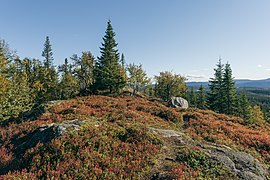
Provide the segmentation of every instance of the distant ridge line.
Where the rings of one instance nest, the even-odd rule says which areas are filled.
[[[249,88],[247,87],[254,88],[270,88],[270,78],[266,78],[268,79],[255,80],[245,79],[235,79],[235,86],[239,88],[246,88],[244,87]],[[187,82],[187,85],[190,87],[199,87],[201,84],[206,87],[208,86],[208,82],[204,81],[202,82]]]

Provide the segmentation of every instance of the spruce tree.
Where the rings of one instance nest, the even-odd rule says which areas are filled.
[[[223,113],[224,104],[223,97],[224,99],[224,94],[222,86],[223,84],[223,80],[224,66],[221,62],[221,60],[220,58],[216,68],[214,69],[215,73],[214,74],[214,78],[211,78],[209,82],[209,87],[210,91],[208,94],[208,100],[209,108],[219,113]]]
[[[242,118],[247,120],[250,116],[251,112],[249,111],[251,110],[250,106],[251,108],[250,104],[249,99],[248,99],[246,94],[243,93],[239,95],[239,102],[238,100],[239,104],[238,111],[240,117],[242,117]]]
[[[121,56],[120,63],[124,69],[125,71],[126,69],[126,63],[124,54],[122,52]]]
[[[44,48],[42,52],[42,56],[44,57],[44,65],[46,69],[48,69],[53,66],[53,59],[54,61],[53,54],[51,44],[48,36],[47,35],[44,43]]]
[[[58,71],[65,74],[67,73],[71,73],[71,69],[72,67],[69,63],[67,58],[65,58],[64,63],[65,64],[63,64],[58,67]]]
[[[123,67],[122,66],[121,67],[119,54],[117,48],[117,44],[115,40],[115,33],[111,24],[111,21],[108,21],[106,30],[105,35],[103,38],[103,42],[101,48],[100,46],[100,51],[101,55],[98,59],[96,63],[94,74],[95,76],[95,84],[94,86],[95,90],[105,90],[105,91],[109,90],[110,93],[116,92],[120,92],[118,91],[125,86],[126,82],[126,74]]]
[[[222,99],[223,103],[223,113],[231,115],[236,115],[237,109],[237,100],[235,88],[235,84],[232,75],[232,71],[229,63],[226,63],[225,66],[222,81],[222,94],[224,95]]]
[[[197,107],[197,96],[195,91],[193,87],[192,86],[189,92],[189,97],[188,95],[189,99],[188,97],[190,105],[194,107]]]
[[[202,84],[201,84],[199,88],[198,94],[197,97],[197,107],[200,109],[207,109],[207,103],[205,90]]]
[[[43,82],[43,88],[45,92],[44,96],[42,98],[43,100],[41,101],[49,101],[54,100],[58,98],[59,94],[57,94],[57,90],[56,90],[58,82],[58,76],[54,66],[53,63],[54,57],[53,59],[53,54],[49,38],[47,35],[44,45],[44,48],[42,52],[42,56],[44,57],[43,65],[44,63],[44,80],[40,82]]]

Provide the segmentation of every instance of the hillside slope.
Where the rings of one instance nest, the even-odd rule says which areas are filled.
[[[227,116],[209,111],[194,109],[175,109],[167,107],[156,99],[150,99],[131,97],[88,96],[90,97],[80,97],[72,100],[51,102],[38,108],[25,120],[21,122],[7,122],[1,125],[0,134],[0,179],[13,179],[17,178],[34,179],[45,179],[49,178],[60,179],[180,179],[193,179],[197,178],[208,179],[269,179],[270,149],[270,126],[258,127],[246,127],[241,118]]]

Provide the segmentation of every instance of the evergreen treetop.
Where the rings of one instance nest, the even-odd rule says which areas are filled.
[[[53,66],[53,62],[54,58],[53,59],[53,54],[49,38],[49,36],[46,36],[46,38],[44,44],[44,48],[42,52],[42,56],[44,57],[44,65],[46,69],[47,67],[47,69],[52,66]]]
[[[217,66],[214,70],[215,71],[214,76],[214,78],[211,78],[209,82],[209,87],[210,91],[208,95],[208,101],[210,109],[211,109],[217,112],[222,113],[223,111],[223,97],[224,95],[222,89],[223,76],[224,70],[224,66],[221,61],[221,59],[219,59]]]
[[[112,28],[111,21],[108,21],[107,26],[103,40],[102,46],[100,47],[100,51],[101,55],[97,60],[94,72],[95,78],[95,85],[94,83],[95,90],[109,90],[110,93],[115,92],[119,92],[119,90],[125,86],[126,82],[126,74],[123,67],[121,66],[120,61],[120,57],[117,48],[117,44],[115,40],[115,33]]]
[[[232,75],[232,71],[229,63],[227,62],[225,65],[222,81],[222,90],[224,95],[223,100],[222,98],[224,104],[223,107],[223,113],[232,115],[235,114],[236,114],[237,108],[237,100],[235,88],[235,84]]]

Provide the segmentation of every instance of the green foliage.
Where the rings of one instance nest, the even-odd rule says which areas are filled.
[[[13,60],[17,57],[16,52],[17,51],[12,50],[9,46],[9,45],[5,40],[0,38],[0,48],[3,54],[7,60],[8,62]]]
[[[242,93],[239,97],[239,101],[238,99],[239,105],[238,110],[240,117],[242,117],[244,119],[249,119],[249,118],[251,114],[250,102],[249,101],[246,94]]]
[[[1,121],[6,120],[12,118],[17,118],[23,113],[29,111],[33,107],[34,103],[35,96],[31,88],[28,80],[29,78],[26,72],[26,67],[20,59],[16,59],[12,62],[13,61],[8,62],[2,50],[0,48],[0,117]]]
[[[197,107],[197,96],[196,92],[195,92],[193,87],[191,87],[191,89],[188,93],[188,101],[191,107]]]
[[[264,119],[268,121],[270,124],[270,99],[268,98],[270,93],[270,89],[264,88],[246,88],[242,89],[239,89],[240,93],[244,93],[246,96],[248,100],[250,105],[252,106],[259,105],[264,114]]]
[[[108,21],[106,30],[105,35],[103,39],[102,47],[100,49],[101,55],[98,59],[96,63],[95,70],[94,69],[95,82],[94,86],[95,90],[103,90],[108,91],[108,89],[110,93],[120,92],[118,91],[125,86],[126,82],[126,74],[124,68],[120,65],[119,60],[119,54],[117,48],[116,50],[117,44],[114,37],[115,37],[115,33],[112,28],[111,21]]]
[[[128,76],[127,80],[128,86],[132,88],[133,90],[133,94],[135,94],[140,91],[141,91],[150,83],[150,79],[147,76],[146,72],[142,69],[142,65],[129,64],[127,67]]]
[[[155,95],[155,89],[152,83],[151,79],[148,80],[150,80],[146,85],[144,89],[144,93],[150,97],[156,96]]]
[[[31,59],[33,60],[28,59],[24,59],[23,62],[23,63],[25,67],[25,72],[27,73],[28,79],[29,84],[35,95],[35,102],[36,104],[40,104],[44,102],[46,102],[47,96],[46,98],[47,92],[47,90],[45,85],[48,83],[44,82],[47,80],[46,73],[46,71],[41,61],[37,59]]]
[[[214,74],[214,78],[211,78],[209,82],[209,87],[210,91],[208,94],[208,101],[209,107],[210,109],[220,113],[224,112],[223,111],[223,104],[224,106],[223,100],[223,96],[224,96],[222,87],[223,79],[223,66],[225,66],[221,63],[221,59],[220,58],[216,68],[214,69],[215,73]]]
[[[61,99],[68,99],[74,97],[78,94],[79,94],[79,86],[78,79],[74,76],[72,74],[72,65],[68,63],[68,61],[66,58],[65,61],[63,65],[59,66],[58,71],[58,72],[62,73],[61,76],[61,78],[58,87],[59,90],[58,90],[60,98]]]
[[[13,74],[11,78],[11,84],[12,84],[6,94],[7,100],[4,105],[3,107],[4,109],[3,113],[4,115],[7,119],[11,118],[15,118],[19,117],[19,115],[32,109],[33,105],[34,107],[35,94],[33,94],[33,91],[30,86],[28,77],[26,72],[25,67],[21,60],[17,59],[16,60],[16,61],[9,66],[11,66],[9,70]]]
[[[43,92],[44,92],[42,97],[40,97],[42,103],[43,102],[54,100],[59,98],[58,95],[57,91],[58,77],[57,73],[53,64],[53,55],[51,46],[50,41],[48,36],[46,36],[46,39],[44,44],[44,48],[42,54],[42,55],[44,58],[44,70],[42,70],[42,74],[41,74],[43,81],[41,81],[42,83]]]
[[[156,83],[155,88],[155,90],[156,96],[161,98],[167,101],[172,97],[175,96],[184,96],[186,95],[187,87],[185,81],[186,80],[183,76],[171,73],[171,72],[166,71],[164,72],[160,72],[159,76],[155,76]]]
[[[204,89],[203,85],[200,85],[199,90],[197,96],[197,107],[201,109],[207,109],[207,104],[206,93]]]
[[[251,112],[250,113],[247,119],[246,118],[246,123],[249,124],[253,124],[262,125],[266,123],[265,119],[264,121],[264,116],[262,111],[261,110],[260,106],[256,105],[252,107],[251,106],[247,109]]]
[[[8,81],[7,72],[7,60],[4,54],[3,49],[0,48],[0,118],[1,120],[5,119],[4,115],[6,110],[5,109],[5,104],[6,104],[8,100],[7,95],[11,84],[9,80]]]
[[[222,98],[224,104],[223,113],[227,114],[232,115],[236,114],[237,110],[237,99],[236,94],[234,81],[232,75],[232,71],[230,65],[231,64],[226,63],[225,65],[223,77],[222,84],[222,88],[224,96],[223,99]]]
[[[75,67],[73,71],[73,72],[75,76],[78,80],[79,82],[78,87],[79,85],[79,94],[82,95],[88,95],[92,93],[93,86],[94,80],[94,75],[93,73],[94,69],[95,59],[91,52],[89,51],[87,52],[82,52],[82,56],[80,57],[76,56],[78,55],[74,55],[70,58],[73,60],[74,66]]]
[[[120,63],[126,72],[126,63],[124,54],[122,52],[121,56]]]
[[[221,63],[221,59],[219,59],[217,66],[218,67],[214,69],[215,73],[213,78],[209,81],[209,87],[210,91],[208,94],[208,102],[210,109],[215,111],[219,113],[224,113],[230,115],[236,115],[238,110],[237,107],[237,99],[234,82],[232,75],[232,71],[230,65],[231,64],[226,63],[224,69],[224,65]]]
[[[48,69],[52,67],[53,66],[53,62],[54,58],[53,59],[53,54],[49,38],[47,35],[44,43],[44,48],[42,52],[42,56],[44,57],[44,65],[46,69]]]

